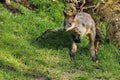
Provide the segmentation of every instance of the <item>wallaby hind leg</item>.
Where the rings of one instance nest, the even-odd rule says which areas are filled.
[[[99,40],[96,39],[94,45],[95,43],[95,51],[97,52],[99,49]]]
[[[27,0],[17,0],[15,1],[23,5],[29,9],[32,10],[36,9],[38,8]]]
[[[77,50],[77,46],[74,40],[72,39],[71,38],[72,43],[71,44],[70,51],[69,55],[70,53],[71,60],[74,60],[75,58],[75,54]]]
[[[92,59],[95,63],[97,59],[96,54],[95,43],[94,45],[95,41],[95,36],[96,35],[92,34],[87,35],[89,36],[90,42],[90,48],[89,49],[91,53],[91,54]]]
[[[5,5],[7,8],[8,9],[13,13],[21,13],[21,11],[17,8],[11,5],[11,4],[10,0],[5,0]]]

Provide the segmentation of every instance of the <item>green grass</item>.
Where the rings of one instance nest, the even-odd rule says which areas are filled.
[[[70,43],[69,34],[61,30],[62,31],[47,34],[42,40],[36,40],[42,33],[48,29],[59,27],[63,27],[63,16],[62,12],[64,8],[64,6],[63,2],[57,1],[58,2],[54,2],[51,0],[39,0],[30,0],[39,7],[39,9],[35,11],[31,11],[21,5],[17,4],[13,2],[14,5],[19,6],[19,7],[24,14],[24,15],[19,14],[15,15],[11,13],[5,8],[4,8],[2,4],[0,4],[0,80],[119,80],[120,78],[120,66],[119,62],[120,59],[117,48],[112,45],[111,43],[107,43],[105,42],[100,44],[99,50],[97,54],[99,60],[98,64],[91,61],[89,50],[87,49],[88,45],[88,40],[85,36],[81,44],[78,44],[78,51],[76,54],[76,61],[75,59],[76,64],[70,60],[69,54],[68,54]]]

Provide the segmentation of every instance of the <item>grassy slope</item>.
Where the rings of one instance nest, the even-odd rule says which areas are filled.
[[[40,9],[36,11],[30,11],[24,7],[18,4],[12,3],[15,5],[19,6],[22,11],[26,15],[19,15],[21,14],[14,15],[11,13],[5,8],[0,4],[0,80],[31,80],[29,79],[35,80],[33,79],[45,80],[49,79],[56,80],[87,80],[104,79],[108,80],[109,79],[111,80],[120,79],[120,66],[117,55],[118,57],[118,52],[116,48],[111,44],[109,44],[105,43],[100,45],[100,48],[97,54],[99,59],[99,63],[93,63],[91,60],[90,55],[88,49],[87,51],[88,41],[86,37],[85,37],[80,46],[79,44],[78,51],[76,55],[76,64],[70,61],[70,59],[68,53],[68,47],[70,43],[69,39],[68,34],[62,31],[61,31],[57,33],[53,33],[46,35],[44,39],[40,41],[36,41],[36,38],[43,33],[46,29],[62,26],[63,22],[63,16],[62,11],[64,8],[64,6],[62,2],[54,2],[43,0],[31,0],[33,3],[40,7]]]

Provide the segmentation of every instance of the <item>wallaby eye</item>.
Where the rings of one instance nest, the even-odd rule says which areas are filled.
[[[69,26],[72,26],[72,23],[69,23]]]
[[[86,24],[82,23],[83,27],[85,27],[85,25]]]

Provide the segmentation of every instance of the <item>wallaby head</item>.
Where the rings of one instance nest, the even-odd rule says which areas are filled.
[[[75,28],[76,16],[75,12],[74,14],[68,13],[67,13],[63,11],[64,17],[65,17],[64,20],[64,29],[65,31],[69,31]]]
[[[86,16],[83,16],[85,15],[81,13],[80,16],[82,16],[80,19],[79,14],[75,13],[69,13],[63,12],[64,14],[64,18],[65,16],[64,21],[64,30],[66,31],[70,31],[72,35],[73,35],[77,36],[78,34],[81,40],[83,36],[86,35],[86,32],[87,34],[90,28],[89,26],[87,27],[86,25],[90,22],[85,20],[84,18],[86,18]]]

